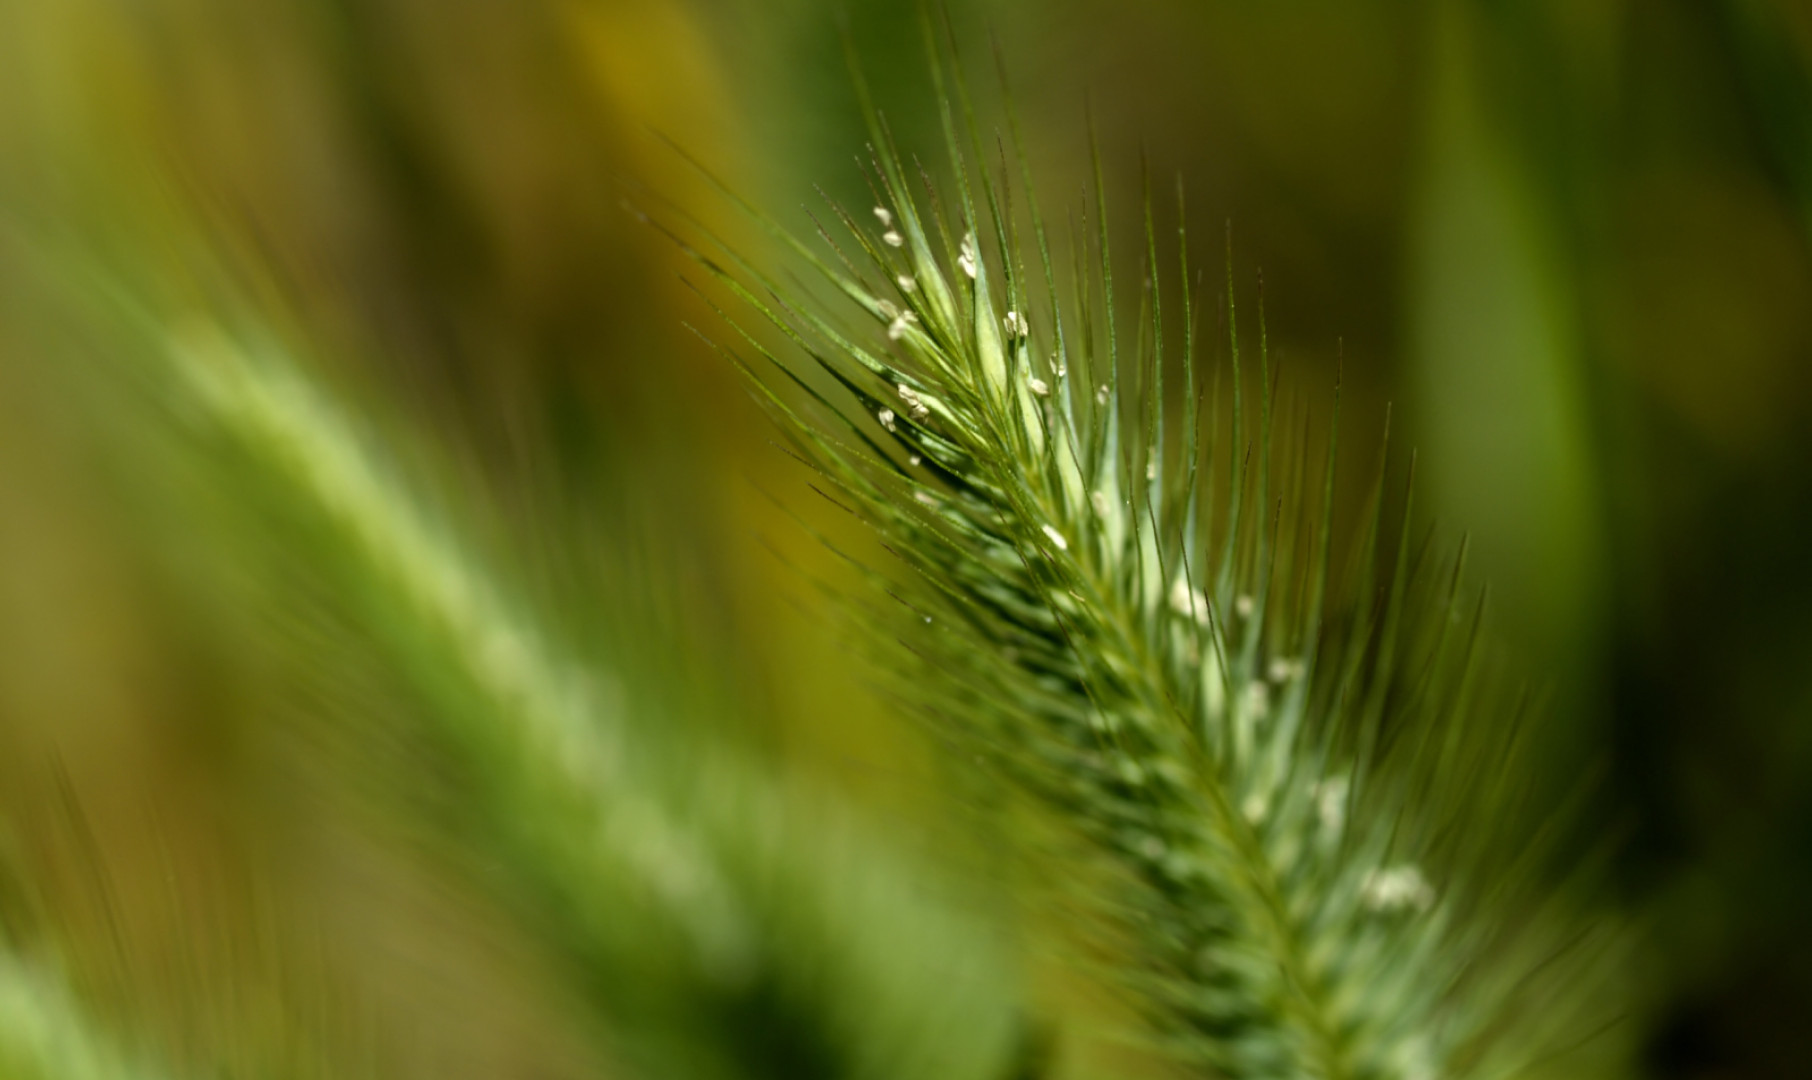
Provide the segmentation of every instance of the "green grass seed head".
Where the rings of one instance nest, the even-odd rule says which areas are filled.
[[[848,236],[830,242],[835,256],[786,240],[857,313],[857,326],[737,255],[728,269],[688,245],[704,267],[783,338],[738,328],[747,351],[726,348],[821,485],[875,529],[884,554],[865,569],[875,593],[854,603],[905,705],[1046,810],[1118,868],[1118,892],[1084,898],[1097,917],[1118,920],[1135,944],[1119,965],[1121,978],[1174,1057],[1225,1077],[1434,1078],[1519,1075],[1571,1045],[1609,1006],[1591,999],[1601,939],[1534,868],[1542,856],[1511,810],[1526,789],[1513,754],[1524,698],[1482,639],[1483,598],[1463,585],[1464,546],[1451,558],[1411,539],[1408,501],[1391,517],[1381,469],[1336,596],[1331,516],[1338,474],[1338,387],[1327,424],[1275,391],[1261,318],[1255,403],[1242,370],[1229,258],[1227,371],[1202,361],[1179,190],[1177,268],[1161,267],[1147,183],[1141,272],[1148,284],[1136,329],[1119,319],[1098,153],[1090,207],[1098,233],[1072,232],[1071,272],[1059,273],[1008,106],[1021,192],[989,173],[960,71],[950,81],[932,53],[956,198],[922,203],[865,89],[878,204],[871,225],[832,205]]]

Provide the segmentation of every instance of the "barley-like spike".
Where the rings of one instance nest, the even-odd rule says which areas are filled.
[[[1182,331],[1165,332],[1156,216],[1144,167],[1141,307],[1130,351],[1121,351],[1101,152],[1089,115],[1093,187],[1070,213],[1070,299],[1066,304],[1009,99],[1006,122],[1024,196],[1015,212],[1008,168],[992,176],[961,70],[948,77],[929,15],[924,25],[960,218],[936,250],[879,113],[861,88],[880,179],[921,282],[949,282],[955,318],[943,321],[932,301],[899,377],[878,374],[867,346],[826,332],[827,320],[783,298],[753,306],[849,392],[845,419],[871,411],[899,386],[937,402],[935,444],[913,431],[911,445],[938,469],[928,483],[806,430],[796,442],[878,535],[888,560],[864,571],[894,605],[861,604],[858,619],[908,711],[939,728],[940,739],[1022,791],[1119,869],[1118,891],[1076,905],[1123,924],[1133,948],[1116,973],[1166,1052],[1209,1074],[1235,1078],[1418,1079],[1515,1076],[1594,1016],[1591,949],[1561,947],[1578,933],[1567,890],[1541,889],[1545,841],[1518,828],[1521,785],[1502,730],[1528,715],[1523,697],[1485,648],[1485,601],[1462,586],[1466,547],[1442,560],[1411,536],[1409,499],[1387,514],[1382,462],[1350,557],[1337,559],[1334,527],[1341,400],[1336,378],[1324,453],[1310,401],[1279,396],[1260,279],[1256,415],[1249,417],[1228,229],[1225,372],[1200,370],[1180,181],[1177,208]],[[1031,319],[1018,213],[1028,214],[1050,312]],[[1181,413],[1167,400],[1169,363],[1180,363]],[[1394,558],[1381,565],[1382,534],[1397,527]],[[852,274],[842,294],[870,307]],[[782,424],[812,424],[800,414],[774,408]]]

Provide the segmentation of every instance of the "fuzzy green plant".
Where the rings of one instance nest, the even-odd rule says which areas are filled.
[[[610,609],[574,621],[548,611],[474,539],[479,501],[469,489],[410,478],[400,424],[361,420],[299,360],[306,346],[279,313],[197,245],[156,275],[132,260],[98,260],[91,249],[41,245],[38,269],[50,307],[76,326],[77,388],[138,484],[148,548],[165,548],[183,588],[221,608],[238,663],[261,674],[266,698],[259,721],[311,731],[292,745],[324,745],[337,784],[362,795],[371,830],[434,853],[497,897],[545,952],[614,1075],[725,1078],[987,1079],[1001,1074],[1016,1051],[1015,1008],[983,923],[955,910],[955,899],[827,794],[776,775],[686,709],[686,688],[700,680],[701,657],[656,646],[634,623],[586,637],[571,626],[622,623]],[[625,596],[639,579],[605,568]]]
[[[710,273],[738,345],[725,347],[826,497],[873,529],[876,557],[859,561],[868,586],[846,600],[904,705],[994,778],[1044,808],[1110,876],[1058,871],[1072,881],[1117,883],[1065,901],[1121,928],[1129,943],[1114,972],[1166,1055],[1199,1074],[1241,1078],[1444,1080],[1583,1068],[1578,1050],[1616,1011],[1597,976],[1611,934],[1579,914],[1565,879],[1548,871],[1557,818],[1525,805],[1534,789],[1519,754],[1529,698],[1483,642],[1484,597],[1464,585],[1463,555],[1417,539],[1379,469],[1358,534],[1336,546],[1331,520],[1336,488],[1337,390],[1330,424],[1279,401],[1260,324],[1256,365],[1241,349],[1229,255],[1225,368],[1204,361],[1204,298],[1191,274],[1179,184],[1175,270],[1163,268],[1148,182],[1136,261],[1112,254],[1098,152],[1093,196],[1061,259],[1040,216],[1009,103],[1006,134],[984,141],[960,68],[949,73],[930,47],[952,182],[910,168],[856,73],[871,140],[873,213],[830,206],[842,232],[808,244],[741,203],[829,288],[830,300],[685,227],[669,230]],[[1134,312],[1115,283],[1129,274],[1148,283]]]

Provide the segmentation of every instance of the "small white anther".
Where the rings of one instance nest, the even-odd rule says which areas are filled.
[[[1026,337],[1029,331],[1028,322],[1016,311],[1008,311],[1002,322],[1009,336],[1016,339]]]
[[[892,432],[897,430],[895,423],[896,415],[890,408],[881,408],[877,414],[877,419],[882,426],[889,431]]]
[[[1091,493],[1090,500],[1098,515],[1105,518],[1111,513],[1112,505],[1107,496],[1101,491],[1097,490]]]
[[[898,342],[905,334],[909,326],[917,322],[917,317],[912,311],[900,311],[889,325],[887,333],[889,340]]]
[[[910,464],[915,467],[920,465],[922,462],[921,456],[914,454],[909,457]]]
[[[1105,406],[1109,398],[1109,389],[1106,385],[1102,385],[1098,389],[1095,396],[1098,404]]]
[[[1028,386],[1033,393],[1038,396],[1048,396],[1049,392],[1049,387],[1047,383],[1034,376],[1028,378]]]
[[[1042,530],[1059,551],[1067,551],[1068,545],[1067,540],[1053,527],[1049,524],[1042,526]]]
[[[1148,459],[1146,471],[1146,479],[1149,481],[1156,481],[1158,472],[1158,463],[1155,453],[1148,453]]]
[[[1067,366],[1060,364],[1056,368],[1056,376],[1061,379],[1067,376]]]
[[[1234,607],[1238,616],[1243,619],[1250,618],[1255,610],[1255,601],[1251,596],[1242,594],[1235,599]]]
[[[1278,657],[1271,660],[1267,670],[1268,676],[1272,682],[1282,684],[1301,677],[1304,673],[1305,667],[1302,660],[1290,657]]]
[[[890,229],[882,234],[883,241],[890,246],[897,248],[902,247],[904,243],[904,239],[900,233],[895,230]]]
[[[899,317],[899,310],[897,306],[890,301],[885,299],[878,299],[875,306],[882,316],[891,320]]]
[[[876,206],[873,211],[876,217],[884,228],[890,228],[893,223],[893,216],[890,210],[883,207]]]
[[[965,234],[961,246],[958,261],[958,265],[962,272],[972,280],[977,278],[979,262],[974,233]]]
[[[897,389],[902,400],[906,405],[911,418],[922,420],[929,416],[929,410],[917,393],[905,384],[899,384]]]
[[[903,293],[911,293],[915,291],[917,287],[916,279],[910,275],[901,274],[896,277],[896,283]]]

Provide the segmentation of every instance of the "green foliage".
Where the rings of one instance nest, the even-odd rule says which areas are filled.
[[[1348,559],[1335,560],[1332,523],[1337,433],[1275,390],[1261,323],[1256,379],[1242,356],[1228,269],[1227,370],[1209,374],[1198,329],[1206,304],[1191,276],[1179,187],[1175,276],[1162,269],[1148,182],[1136,279],[1148,283],[1131,319],[1118,292],[1100,176],[1060,269],[1011,123],[1019,185],[987,150],[959,67],[949,87],[932,46],[955,197],[912,174],[867,94],[876,220],[832,206],[846,239],[823,233],[828,255],[749,210],[838,294],[826,304],[717,244],[684,245],[726,290],[781,334],[739,330],[745,348],[727,349],[826,497],[871,526],[884,553],[863,570],[870,587],[849,599],[902,702],[1000,781],[1028,795],[1118,871],[1116,891],[1083,895],[1083,906],[1121,926],[1133,944],[1117,973],[1174,1059],[1225,1077],[1431,1078],[1520,1075],[1545,1068],[1616,1013],[1600,974],[1613,933],[1589,921],[1548,871],[1557,813],[1524,805],[1532,789],[1518,758],[1529,699],[1482,640],[1485,600],[1463,586],[1464,545],[1451,557],[1412,535],[1407,504],[1389,516],[1381,471]]]

